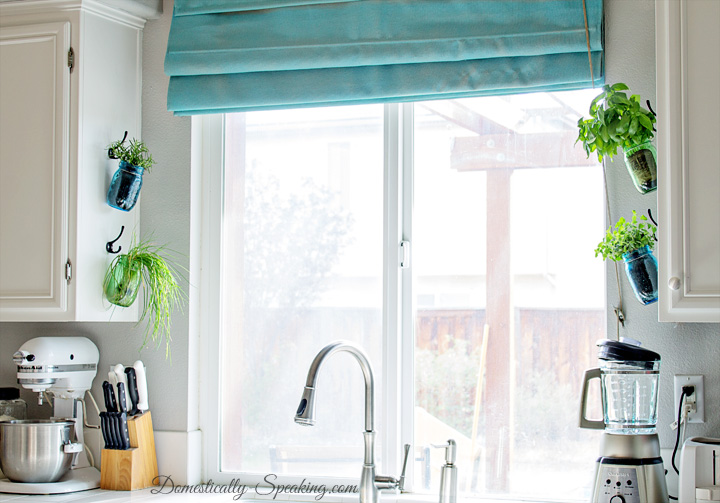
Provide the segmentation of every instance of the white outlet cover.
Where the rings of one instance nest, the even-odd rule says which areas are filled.
[[[704,423],[704,375],[675,375],[674,378],[674,420],[678,419],[676,415],[679,408],[679,404],[683,386],[692,385],[695,387],[696,406],[696,412],[688,414],[688,423]]]

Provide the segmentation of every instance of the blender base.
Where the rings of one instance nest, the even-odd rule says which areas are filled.
[[[100,487],[100,473],[96,468],[90,467],[71,470],[57,482],[47,483],[23,483],[13,482],[7,479],[0,479],[0,493],[23,494],[58,494],[69,493],[94,489]]]
[[[669,503],[664,467],[660,452],[658,434],[631,435],[603,433],[600,456],[597,462],[591,503]]]

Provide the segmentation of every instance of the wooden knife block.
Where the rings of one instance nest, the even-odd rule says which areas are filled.
[[[101,456],[101,478],[100,485],[101,489],[128,491],[146,488],[157,484],[158,471],[151,415],[148,410],[142,414],[128,419],[128,431],[131,448],[127,450],[102,449]]]

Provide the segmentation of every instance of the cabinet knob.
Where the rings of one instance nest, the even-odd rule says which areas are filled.
[[[681,283],[679,278],[675,277],[671,277],[668,282],[668,285],[672,291],[673,289],[674,291],[679,290]]]

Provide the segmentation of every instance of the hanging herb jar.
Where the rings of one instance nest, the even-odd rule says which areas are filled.
[[[145,171],[149,171],[155,163],[144,142],[133,138],[126,143],[127,135],[127,130],[122,140],[112,143],[108,148],[108,156],[113,159],[118,159],[120,163],[111,181],[107,195],[107,202],[110,206],[123,211],[130,211],[135,205],[138,199],[142,185],[142,177]]]
[[[656,227],[648,222],[644,215],[638,217],[634,210],[630,223],[621,217],[617,222],[613,231],[612,227],[607,230],[604,240],[599,243],[595,251],[595,256],[602,255],[604,259],[610,259],[617,262],[621,261],[625,263],[626,275],[637,299],[645,305],[658,301],[658,263],[651,250],[654,246]]]
[[[170,353],[170,332],[171,316],[174,309],[181,306],[184,300],[184,294],[176,279],[176,268],[172,262],[162,256],[165,247],[153,245],[147,242],[142,242],[131,247],[128,253],[117,255],[110,264],[103,282],[103,292],[108,302],[121,307],[128,307],[136,301],[139,291],[143,289],[143,303],[140,322],[148,318],[142,346],[143,348],[150,340],[159,346],[164,338],[166,345],[166,358]]]
[[[626,84],[618,83],[613,85],[604,85],[602,93],[592,100],[589,111],[590,119],[580,118],[578,122],[579,135],[576,141],[581,141],[588,157],[595,151],[601,163],[605,156],[612,158],[617,152],[618,148],[622,149],[625,157],[625,163],[634,185],[638,191],[644,194],[656,190],[657,184],[656,150],[650,141],[654,138],[655,114],[641,105],[640,95],[627,96],[624,91],[629,89]]]
[[[622,256],[625,266],[626,275],[629,279],[635,295],[640,302],[645,305],[652,303],[658,300],[658,264],[648,245],[627,253]]]
[[[141,262],[131,259],[132,255],[119,255],[113,262],[108,270],[104,281],[103,288],[105,296],[109,302],[115,305],[123,307],[128,307],[133,304],[136,299],[139,290],[142,271]]]

